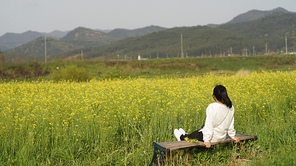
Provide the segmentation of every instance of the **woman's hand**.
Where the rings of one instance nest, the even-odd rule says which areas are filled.
[[[204,145],[206,145],[206,148],[210,148],[211,147],[211,143],[209,142],[204,142]]]
[[[239,137],[234,137],[231,139],[235,142],[233,143],[237,143],[241,140],[240,139]]]

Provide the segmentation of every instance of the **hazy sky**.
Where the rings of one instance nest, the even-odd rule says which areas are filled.
[[[41,32],[51,32],[54,30],[62,30],[60,31],[72,30],[80,26],[95,29],[113,29],[117,28],[134,29],[152,25],[156,25],[168,28],[186,26],[205,25],[211,23],[219,24],[229,21],[234,17],[253,9],[264,10],[271,10],[278,7],[282,7],[289,11],[296,12],[296,0],[0,0],[0,37],[7,32],[22,33],[29,30]]]

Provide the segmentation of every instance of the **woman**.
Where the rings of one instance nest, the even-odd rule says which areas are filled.
[[[230,99],[229,98],[225,87],[221,85],[217,85],[213,91],[213,97],[216,102],[209,104],[206,110],[206,118],[205,123],[202,129],[196,131],[190,134],[185,133],[185,132],[182,128],[173,130],[178,141],[183,140],[186,136],[190,139],[198,139],[199,141],[203,141],[207,148],[211,147],[211,142],[217,142],[225,140],[227,135],[228,134],[232,139],[235,143],[239,142],[239,137],[235,137],[234,120],[234,108]]]

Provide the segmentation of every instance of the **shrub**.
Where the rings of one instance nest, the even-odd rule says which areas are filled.
[[[72,65],[68,66],[64,67],[66,68],[58,69],[51,74],[52,79],[56,81],[61,81],[63,80],[68,81],[83,82],[87,81],[91,79],[91,77],[84,68],[79,67],[75,65]]]

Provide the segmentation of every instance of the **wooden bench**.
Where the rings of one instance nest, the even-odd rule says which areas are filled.
[[[156,164],[157,165],[158,163],[163,164],[167,155],[171,152],[174,151],[184,149],[189,149],[201,147],[205,147],[204,143],[201,141],[200,141],[197,143],[191,143],[184,141],[175,141],[171,142],[164,142],[156,143],[158,142],[153,142],[154,149],[154,153],[153,158],[150,165]],[[257,140],[257,136],[241,134],[236,134],[236,137],[240,137],[240,141],[255,140]],[[231,138],[230,137],[225,140],[220,142],[211,143],[211,145],[221,144],[225,143],[232,142]]]

